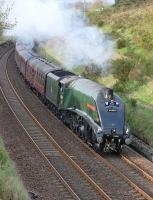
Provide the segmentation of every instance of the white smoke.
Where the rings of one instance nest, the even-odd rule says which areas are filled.
[[[85,3],[83,2],[88,3],[94,3],[98,0],[66,0],[66,3],[73,3],[82,2]],[[115,0],[99,0],[99,1],[109,4],[115,4]],[[63,1],[65,0],[60,0]]]
[[[103,0],[104,3],[109,4],[113,4],[111,5],[115,4],[115,0]]]
[[[93,63],[99,66],[104,66],[108,61],[111,57],[113,52],[113,42],[110,40],[99,30],[96,27],[87,25],[87,21],[84,17],[83,12],[75,9],[72,5],[74,3],[80,2],[84,3],[92,3],[96,1],[96,0],[56,0],[14,0],[14,3],[12,10],[9,17],[9,21],[14,21],[16,18],[17,24],[14,29],[8,32],[9,35],[14,36],[19,39],[25,42],[33,42],[34,39],[46,40],[50,39],[51,43],[50,46],[55,55],[56,55],[60,58],[64,65],[70,68],[79,64],[85,64],[87,65]],[[114,0],[105,0],[105,2],[110,3],[114,3]],[[13,0],[6,0],[10,4]]]

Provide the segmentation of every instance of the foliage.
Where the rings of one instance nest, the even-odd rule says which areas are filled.
[[[124,60],[124,58],[122,59],[118,59],[113,61],[112,63],[113,67],[112,66],[113,70],[113,73],[116,79],[117,78],[120,82],[124,83],[128,81],[129,80],[128,76],[129,78],[129,74],[131,70],[134,66],[134,63],[130,60],[126,58]]]
[[[120,37],[121,38],[117,39],[117,48],[120,49],[127,47],[126,46],[126,40]]]
[[[127,93],[127,89],[129,78],[129,74],[131,70],[134,66],[134,65],[131,60],[129,60],[126,58],[121,58],[123,59],[118,59],[113,61],[112,64],[112,72],[115,78],[118,80],[114,86],[114,89],[119,92],[122,93]]]
[[[14,200],[29,200],[29,198],[27,192],[26,192],[20,179],[18,178],[14,168],[13,166],[12,168],[12,164],[7,153],[6,152],[3,145],[2,141],[0,139],[0,199],[7,200],[9,199]]]
[[[140,102],[147,104],[149,104],[153,105],[153,89],[152,91],[153,85],[153,80],[151,79],[147,81],[146,84],[141,84],[141,85],[139,84],[135,90],[131,90],[133,91],[129,94],[129,96],[131,99],[132,97],[136,99]]]
[[[153,15],[153,6],[152,1],[148,0],[117,0],[115,6],[103,8],[103,10],[97,13],[95,7],[89,11],[88,15],[91,23],[96,24],[98,27],[100,23],[104,31],[113,37],[116,41],[117,50],[121,57],[121,58],[116,60],[112,62],[112,68],[114,76],[119,80],[115,85],[115,87],[119,92],[125,91],[125,86],[129,88],[129,84],[126,82],[130,81],[130,86],[132,82],[136,81],[142,84],[146,84],[147,79],[153,77],[153,66],[152,68],[153,58],[152,56],[153,52],[153,19],[152,21]]]
[[[127,109],[126,108],[127,114],[126,112],[127,118],[126,116],[127,121],[130,126],[132,133],[138,137],[142,139],[147,143],[153,147],[153,125],[152,121],[153,117],[153,113],[152,110],[140,104],[141,105],[137,105],[136,100],[132,99],[133,100],[128,100],[126,101]]]
[[[100,76],[101,78],[102,68],[97,66],[93,64],[92,64],[88,66],[85,66],[84,69],[85,69],[84,72],[82,74],[84,77],[94,81],[98,81],[97,80]]]
[[[87,13],[91,23],[101,28],[115,40],[116,40],[117,53],[120,55],[120,59],[115,59],[112,63],[112,72],[114,76],[117,80],[114,85],[114,89],[124,98],[127,106],[127,120],[134,134],[143,139],[148,143],[153,146],[153,126],[152,124],[153,114],[152,110],[145,106],[144,102],[149,104],[153,104],[153,84],[152,80],[153,76],[153,69],[152,65],[153,61],[153,13],[153,4],[152,0],[116,0],[116,5],[107,8],[100,9],[99,7],[100,12],[96,12],[97,8],[95,6]]]
[[[11,5],[10,7],[6,7],[4,10],[5,1],[1,0],[0,1],[0,36],[1,38],[5,30],[13,28],[14,25],[15,27],[15,22],[14,24],[10,24],[8,21],[8,16],[10,12],[11,8]]]

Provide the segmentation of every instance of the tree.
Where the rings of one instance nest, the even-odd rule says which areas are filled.
[[[6,7],[4,10],[5,1],[1,0],[0,1],[0,36],[2,36],[5,30],[13,28],[13,26],[16,24],[10,24],[8,21],[8,16],[10,12],[11,8],[11,5],[10,7]]]
[[[115,78],[118,79],[118,80],[114,86],[114,89],[119,92],[124,93],[126,93],[127,84],[129,80],[129,76],[130,72],[134,67],[134,65],[133,61],[126,58],[121,58],[123,59],[118,59],[113,61],[112,64],[112,71]]]

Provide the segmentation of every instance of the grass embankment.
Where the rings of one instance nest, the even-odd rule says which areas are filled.
[[[21,181],[18,177],[16,172],[12,164],[6,151],[2,142],[2,140],[0,140],[0,199],[3,200],[29,200],[28,194],[27,193]]]
[[[153,4],[151,1],[137,0],[123,0],[118,0],[118,4],[114,6],[110,7],[105,7],[101,4],[95,4],[92,9],[88,12],[88,16],[92,24],[96,24],[100,28],[101,28],[115,40],[116,40],[116,48],[120,58],[112,61],[112,72],[113,76],[118,80],[114,85],[114,89],[124,98],[127,105],[127,118],[130,125],[133,133],[139,137],[144,139],[145,141],[153,146],[153,111],[145,106],[145,104],[149,104],[153,105],[153,80],[152,82],[153,74],[153,16]],[[107,81],[104,80],[104,81],[107,86]]]

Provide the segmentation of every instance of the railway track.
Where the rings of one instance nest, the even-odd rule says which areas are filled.
[[[53,148],[51,153],[47,150],[52,147],[47,143],[43,140],[39,143],[45,151],[46,157],[50,157],[50,153],[53,158],[53,162],[54,162],[57,168],[60,167],[59,156],[61,160],[60,153],[67,152],[69,158],[72,162],[73,167],[77,163],[77,167],[87,176],[85,181],[89,184],[90,180],[94,189],[94,194],[96,194],[95,199],[105,198],[112,199],[153,199],[153,192],[151,188],[153,186],[151,181],[146,178],[143,179],[143,184],[148,184],[150,189],[144,188],[138,182],[141,177],[142,180],[142,173],[137,173],[134,171],[134,167],[130,168],[135,175],[136,179],[130,176],[130,171],[126,171],[120,170],[118,163],[121,162],[122,159],[118,157],[111,157],[104,158],[95,153],[95,152],[86,145],[77,137],[68,130],[61,122],[57,121],[53,115],[49,112],[47,110],[29,90],[27,90],[24,84],[20,79],[20,87],[18,87],[18,83],[16,79],[18,79],[14,68],[10,68],[13,61],[13,56],[12,54],[8,62],[8,66],[9,76],[11,79],[11,81],[15,87],[15,89],[20,95],[26,105],[25,107],[24,103],[24,110],[27,105],[39,122],[41,122],[42,126],[46,128],[45,133],[50,139],[50,135],[55,139],[62,148],[62,149],[58,151]],[[82,189],[78,195],[80,199],[86,199],[87,189],[84,195]],[[35,139],[38,140],[37,130],[32,129],[32,133],[37,133],[33,135]],[[63,176],[65,175],[63,171],[67,172],[67,162],[63,162],[63,166],[66,166],[65,170],[62,170]],[[74,180],[74,177],[72,177],[73,172],[69,169],[71,178]],[[124,162],[125,167],[128,168],[129,166]],[[83,183],[81,179],[80,185],[83,187]],[[22,84],[24,91],[20,89]],[[29,102],[28,98],[32,99],[31,103]],[[98,193],[99,194],[95,193],[99,189],[100,189]],[[12,79],[12,73],[15,76]],[[22,119],[25,121],[27,119]],[[57,156],[52,156],[54,154]],[[70,178],[68,176],[68,181]],[[45,116],[45,118],[41,116]],[[101,196],[97,196],[101,194]],[[72,187],[75,188],[75,186]]]
[[[129,147],[126,147],[123,154],[123,158],[127,159],[132,162],[132,165],[136,166],[135,165],[139,168],[145,171],[150,177],[148,177],[152,182],[153,178],[152,180],[153,174],[153,163],[151,162],[147,159],[142,156],[138,153],[134,151],[134,150]],[[144,176],[146,176],[145,174],[144,172]]]
[[[4,45],[0,45],[0,72],[1,70],[0,79],[0,89],[3,95],[3,96],[7,103],[10,109],[15,116],[18,122],[27,133],[28,134],[27,130],[26,130],[21,122],[18,117],[16,113],[13,109],[18,109],[16,110],[18,114],[18,110],[19,111],[17,106],[15,106],[18,102],[12,93],[8,94],[8,100],[6,97],[6,93],[5,95],[2,89],[4,87],[8,88],[6,87],[8,86],[6,81],[7,77],[2,75],[4,75],[4,68],[3,68],[6,64],[9,56],[12,52],[13,45],[3,44]],[[54,175],[52,175],[52,181],[57,189],[59,194],[65,199],[80,199],[73,191],[68,185],[65,181],[57,171],[58,170],[54,169],[52,165],[50,165]],[[31,192],[29,192],[29,196],[33,199],[32,197],[34,196],[35,198],[38,196]],[[6,91],[9,93],[10,90]],[[43,153],[40,154],[43,156]],[[37,145],[34,143],[33,143],[33,144]],[[28,123],[27,121],[26,123]]]
[[[108,156],[104,158],[112,165],[113,165],[113,167],[117,168],[119,172],[120,173],[124,174],[124,175],[131,186],[135,187],[134,184],[138,187],[142,189],[146,194],[150,195],[151,198],[153,195],[153,177],[146,172],[144,168],[141,168],[135,164],[128,158],[122,155],[121,156],[111,155],[112,156],[106,155]]]
[[[110,199],[104,191],[89,177],[61,148],[47,132],[34,117],[30,112],[24,105],[19,96],[18,96],[10,82],[6,72],[5,67],[1,67],[1,77],[5,77],[5,82],[1,81],[1,90],[6,101],[17,120],[23,128],[33,143],[50,166],[51,168],[62,183],[58,187],[65,187],[68,192],[69,190],[69,195],[67,194],[65,199]],[[5,55],[4,55],[1,61],[3,64],[3,66],[7,65],[7,60],[9,59],[9,55],[11,55],[12,49]],[[6,83],[6,79],[8,80]]]

